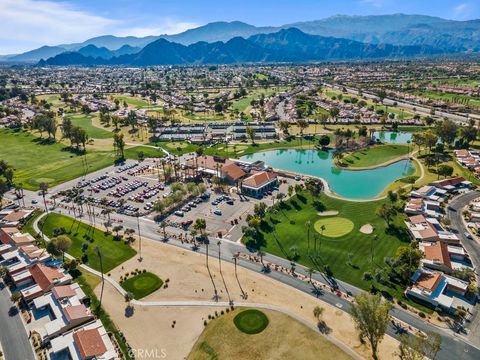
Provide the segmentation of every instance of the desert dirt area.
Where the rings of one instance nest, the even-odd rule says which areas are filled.
[[[325,308],[322,318],[330,329],[330,335],[346,345],[365,358],[370,358],[370,349],[360,343],[353,321],[347,313],[307,294],[255,272],[237,266],[238,279],[242,288],[249,295],[246,300],[242,299],[233,264],[222,261],[222,270],[224,281],[220,272],[216,249],[217,245],[212,245],[209,266],[220,297],[219,301],[228,302],[230,297],[235,303],[248,303],[267,304],[279,307],[314,325],[318,323],[313,314],[314,307],[319,306]],[[189,306],[152,306],[136,305],[133,316],[125,317],[126,303],[124,297],[117,292],[114,287],[106,283],[103,298],[103,305],[113,320],[125,335],[128,342],[132,348],[143,349],[165,348],[169,359],[185,359],[205,327],[202,322],[211,314],[222,309],[217,307]],[[211,301],[214,293],[212,283],[207,271],[205,255],[197,253],[157,241],[142,239],[143,261],[139,262],[137,257],[133,258],[111,271],[110,276],[118,282],[121,276],[136,269],[144,269],[158,276],[168,285],[140,300],[145,302],[164,301]],[[398,348],[398,341],[386,335],[380,346],[380,359],[393,359]],[[95,293],[99,294],[101,287],[97,286]],[[138,240],[134,246],[138,248]],[[175,326],[171,327],[174,320]]]

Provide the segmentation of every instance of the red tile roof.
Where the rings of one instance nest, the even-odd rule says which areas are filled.
[[[261,187],[264,184],[273,179],[277,177],[276,173],[261,171],[251,176],[244,180],[242,184],[250,187],[257,188]]]
[[[451,265],[450,258],[448,250],[448,245],[441,242],[437,242],[433,245],[424,247],[425,259],[438,262],[450,268],[452,267]]]
[[[416,287],[431,291],[434,291],[438,285],[438,284],[441,279],[442,275],[441,273],[437,273],[423,272],[415,283]]]
[[[103,355],[107,350],[102,338],[98,330],[96,329],[90,329],[88,330],[82,330],[78,331],[73,334],[74,340],[80,353],[82,360],[93,357]]]
[[[231,179],[236,180],[242,177],[246,174],[237,164],[233,163],[229,164],[222,167],[222,172],[226,175],[228,175]]]
[[[64,274],[57,269],[56,268],[48,267],[42,264],[35,264],[30,268],[30,272],[36,284],[40,286],[42,290],[46,290],[52,286],[56,280],[63,278]]]
[[[83,319],[88,317],[89,315],[87,308],[83,304],[79,304],[81,305],[68,306],[62,309],[68,321],[70,322],[74,320]]]
[[[60,299],[65,298],[69,298],[75,296],[76,294],[75,289],[74,291],[70,285],[65,285],[63,286],[57,286],[52,289],[52,292],[57,300]]]

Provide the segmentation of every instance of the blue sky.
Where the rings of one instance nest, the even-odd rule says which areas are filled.
[[[300,21],[313,20],[339,14],[356,15],[387,14],[395,13],[422,14],[460,20],[480,18],[480,0],[220,0],[0,0],[0,54],[21,52],[40,46],[82,41],[90,37],[107,34],[144,36],[165,33],[176,33],[214,21],[226,21],[239,20],[255,25],[280,25]]]

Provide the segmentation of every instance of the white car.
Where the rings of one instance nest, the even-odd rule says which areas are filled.
[[[222,211],[219,209],[215,209],[214,212],[215,215],[220,215],[218,216],[222,215]]]

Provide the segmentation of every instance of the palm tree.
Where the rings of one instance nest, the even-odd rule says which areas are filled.
[[[100,248],[101,247],[97,246],[95,248],[97,252],[99,258],[101,277],[102,283],[100,295],[99,305],[97,309],[97,311],[100,311],[102,304],[104,288],[104,282],[103,263]]]
[[[231,302],[231,300],[227,286],[224,278],[222,270],[221,255],[221,242],[220,239],[217,243],[218,249],[218,255],[219,269],[226,292],[229,299],[229,302]]]
[[[212,276],[209,266],[209,244],[209,240],[207,239],[205,239],[206,253],[206,264],[207,270],[209,274],[212,284],[214,288],[214,297],[213,297],[215,301],[218,301],[218,295],[215,283]]]
[[[312,275],[316,273],[316,270],[313,268],[309,268],[308,270],[309,278],[309,282],[313,284],[312,279]]]
[[[237,261],[239,257],[239,253],[238,252],[234,254],[232,258],[234,262],[234,266],[235,276],[238,284],[241,291],[241,295],[243,299],[246,299],[246,294],[243,289],[240,283],[237,272]]]
[[[163,241],[167,241],[167,237],[166,232],[167,223],[164,221],[163,220],[160,226],[162,228],[163,234]]]
[[[48,213],[48,209],[46,203],[46,194],[48,190],[48,183],[44,182],[41,182],[39,185],[39,187],[41,191],[41,193],[43,200],[46,212],[47,213]]]
[[[264,264],[263,257],[265,256],[265,252],[263,252],[260,248],[257,252],[257,256],[261,257],[260,258],[260,259],[262,266],[262,271],[265,271],[266,269],[266,268]]]
[[[308,220],[305,225],[306,225],[307,229],[307,253],[309,257],[310,255],[310,235],[311,225],[311,221]]]

